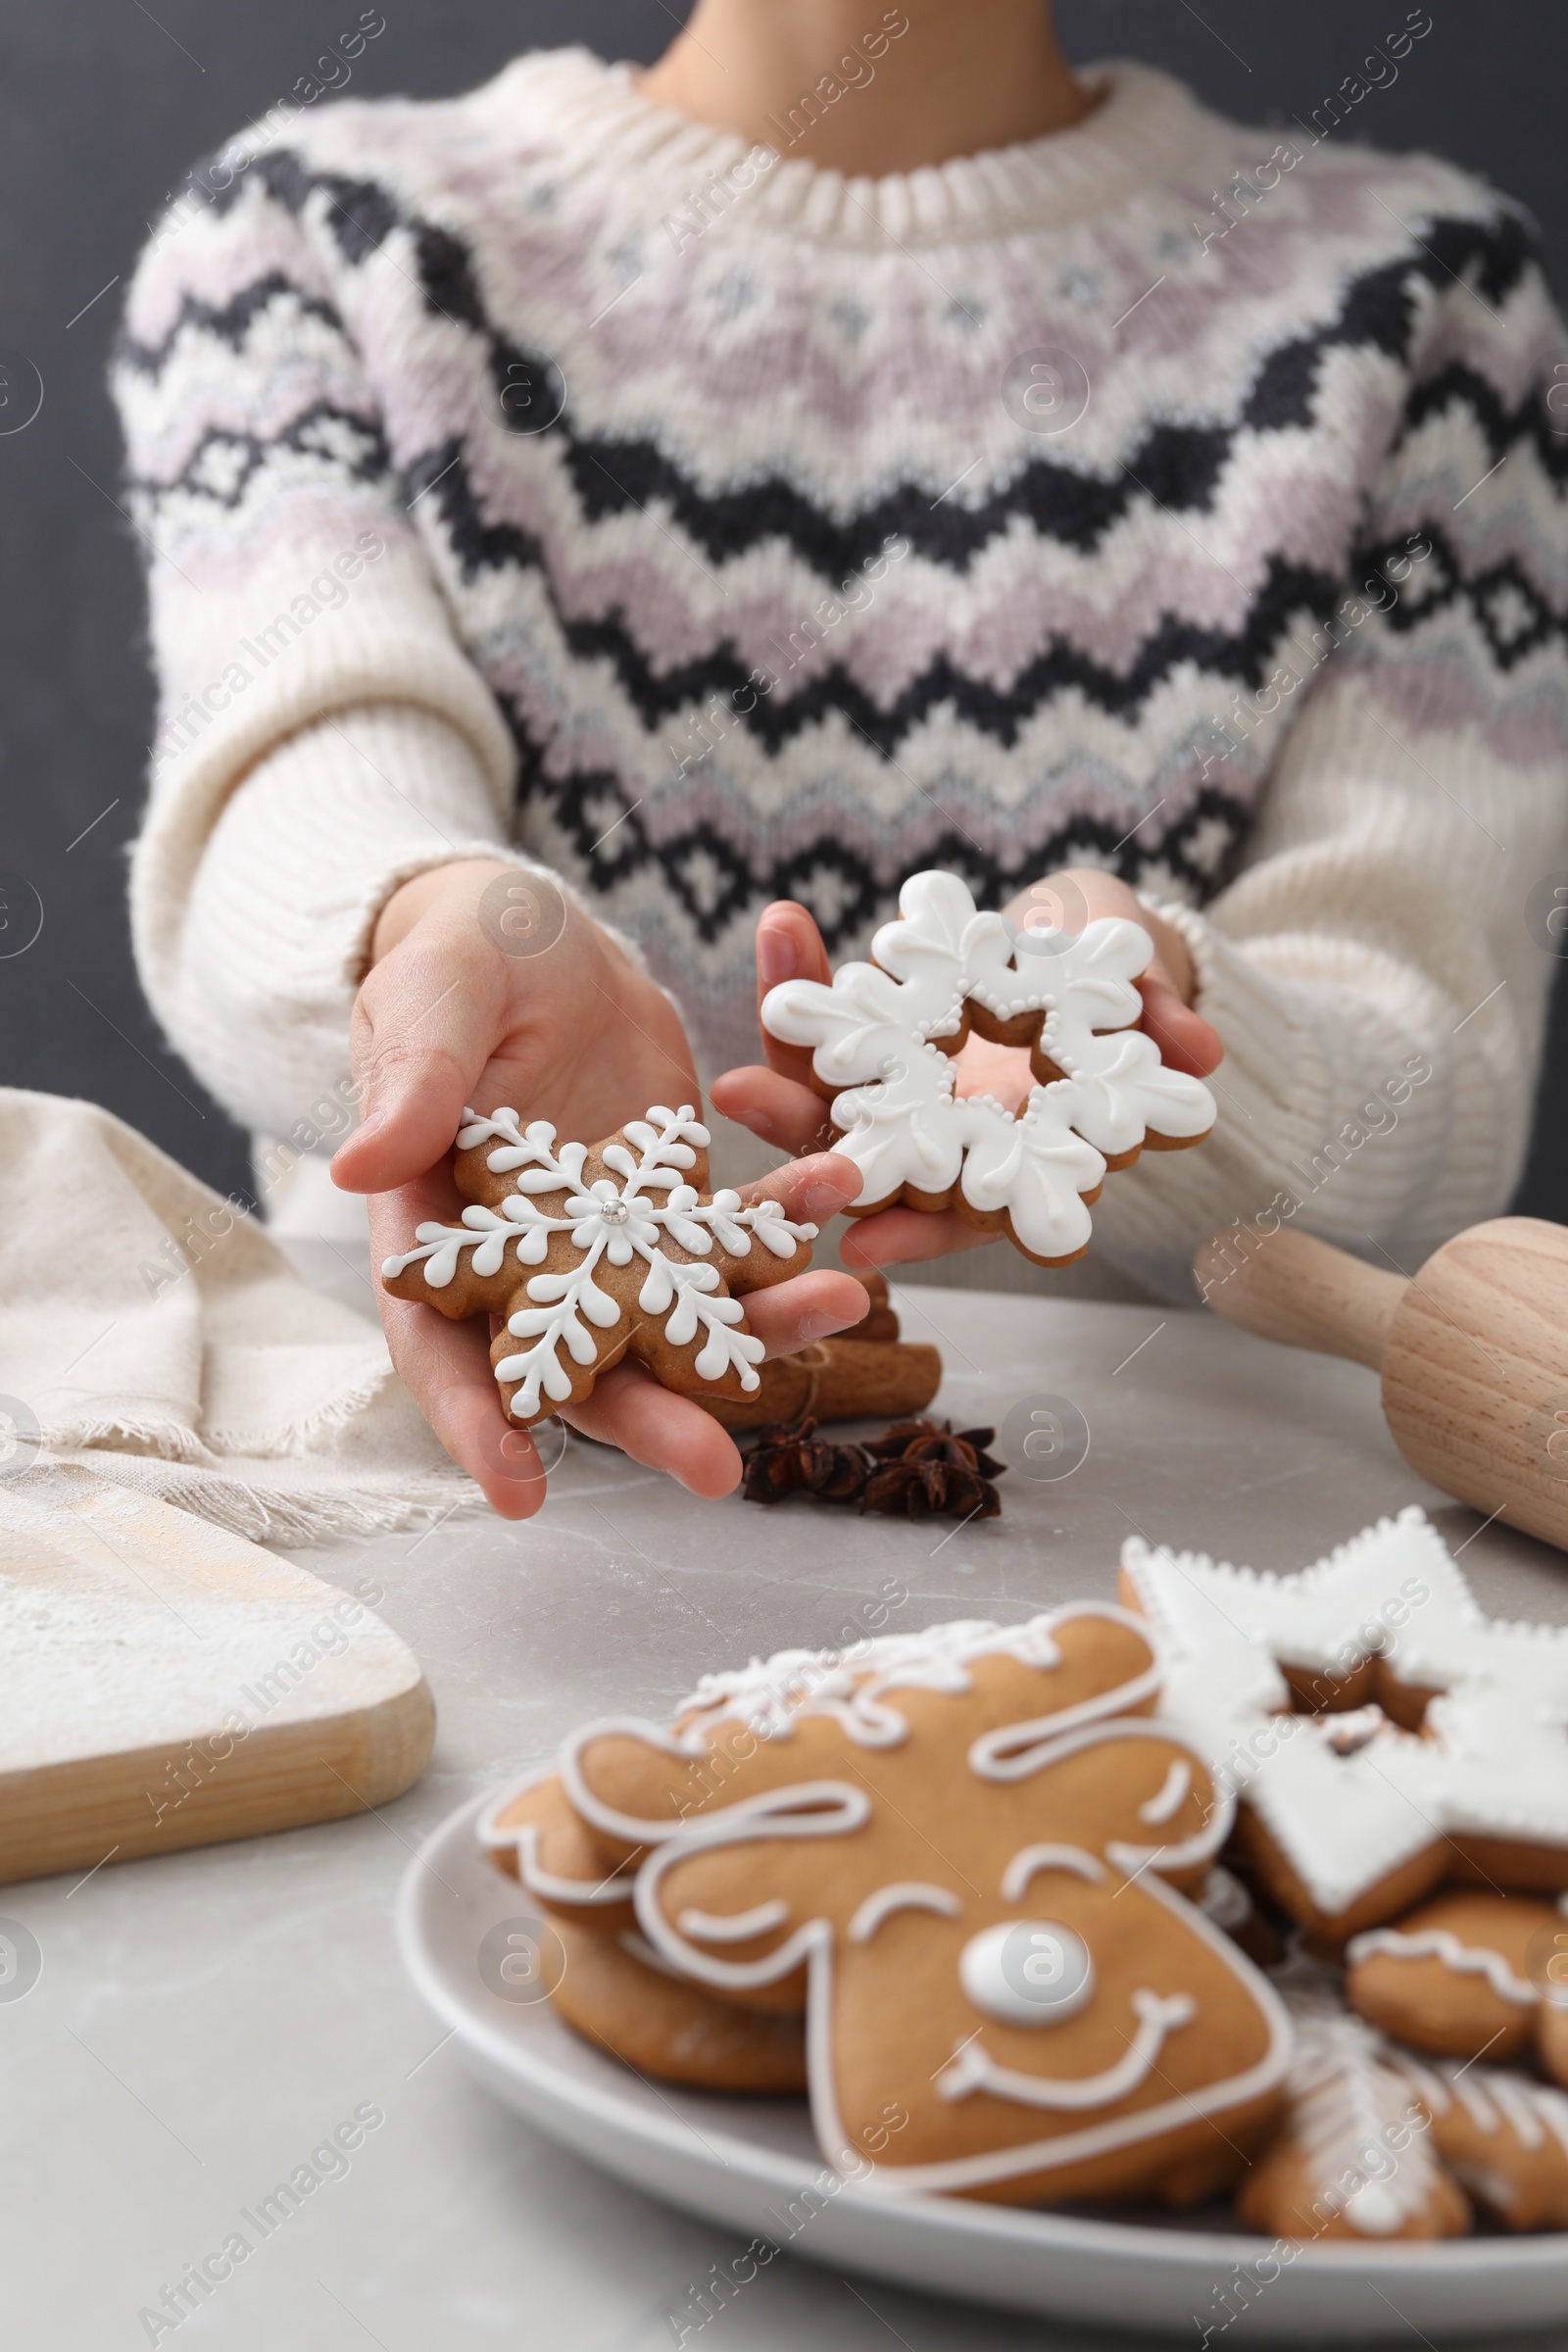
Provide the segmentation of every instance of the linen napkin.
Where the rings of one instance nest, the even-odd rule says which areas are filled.
[[[308,1288],[262,1227],[121,1120],[90,1102],[0,1088],[0,1475],[41,1453],[144,1492],[253,1539],[299,1545],[407,1527],[436,1517],[485,1507],[478,1487],[449,1459],[394,1372],[382,1336],[349,1307]]]

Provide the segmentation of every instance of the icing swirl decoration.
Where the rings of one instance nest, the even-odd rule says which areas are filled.
[[[1430,1928],[1414,1932],[1387,1929],[1371,1930],[1351,1938],[1345,1955],[1351,1968],[1365,1959],[1379,1955],[1403,1960],[1437,1958],[1454,1975],[1483,1977],[1497,1997],[1522,2008],[1534,2007],[1541,1997],[1538,1987],[1515,1974],[1502,1954],[1489,1949],[1465,1946],[1449,1930]]]
[[[837,1151],[861,1169],[861,1192],[847,1213],[865,1215],[900,1201],[924,1209],[953,1207],[967,1223],[1008,1236],[1035,1262],[1059,1265],[1085,1253],[1091,1235],[1090,1209],[1107,1171],[1131,1165],[1144,1148],[1181,1148],[1200,1141],[1216,1118],[1213,1098],[1198,1079],[1166,1068],[1152,1040],[1135,1028],[1144,1008],[1135,983],[1154,953],[1145,928],[1120,918],[1097,918],[1076,935],[1061,930],[1018,938],[1000,913],[979,911],[959,877],[934,869],[910,878],[900,893],[900,918],[874,934],[871,962],[848,962],[826,984],[794,979],[772,989],[761,1003],[761,1025],[779,1042],[810,1051],[813,1083],[830,1098]],[[957,1097],[956,1056],[971,1033],[1029,1052],[1034,1084],[1016,1117],[988,1095]]]
[[[454,1319],[490,1310],[506,1324],[492,1347],[492,1362],[511,1418],[524,1425],[589,1394],[597,1377],[630,1351],[671,1389],[734,1397],[757,1391],[763,1345],[749,1329],[735,1293],[769,1286],[808,1263],[815,1226],[792,1223],[772,1200],[744,1205],[735,1190],[703,1193],[709,1133],[688,1106],[657,1106],[599,1145],[557,1141],[557,1128],[541,1119],[522,1127],[516,1110],[503,1106],[487,1116],[466,1109],[457,1137],[457,1187],[469,1199],[457,1225],[428,1220],[416,1227],[415,1247],[383,1261],[382,1282],[395,1297],[427,1302]]]

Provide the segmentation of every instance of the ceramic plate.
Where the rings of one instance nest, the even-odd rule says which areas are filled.
[[[462,1808],[434,1833],[405,1876],[397,1908],[400,1950],[416,1984],[479,2081],[540,2130],[645,2192],[750,2238],[764,2237],[806,2259],[915,2287],[1040,2315],[1180,2335],[1237,2342],[1437,2338],[1540,2328],[1568,2311],[1568,2234],[1473,2238],[1433,2246],[1338,2244],[1307,2248],[1277,2272],[1263,2239],[1190,2219],[1106,2221],[937,2198],[889,2203],[834,2183],[817,2151],[803,2101],[728,2098],[653,2084],[595,2050],[564,2027],[527,1980],[510,1988],[497,1971],[509,1929],[528,1921],[528,1899],[481,1852],[473,1832],[484,1798]]]

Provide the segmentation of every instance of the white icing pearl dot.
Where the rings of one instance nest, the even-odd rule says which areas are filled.
[[[630,1213],[627,1203],[621,1199],[612,1199],[602,1201],[600,1205],[600,1214],[604,1221],[612,1225],[619,1225],[628,1221]]]
[[[1091,1954],[1080,1936],[1064,1924],[1044,1921],[1001,1922],[969,1939],[959,1958],[959,1975],[963,1991],[976,2007],[1009,2024],[1033,2026],[1059,2022],[1080,2010],[1094,1993],[1095,1976]]]

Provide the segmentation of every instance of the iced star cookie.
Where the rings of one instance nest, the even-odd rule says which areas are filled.
[[[1360,2020],[1341,2012],[1331,1994],[1291,1983],[1288,1970],[1278,1980],[1296,2027],[1296,2054],[1289,2074],[1285,2114],[1278,2134],[1249,2171],[1237,2195],[1238,2212],[1248,2225],[1274,2237],[1373,2241],[1445,2238],[1465,2233],[1471,2221],[1466,2198],[1439,2152],[1426,2108],[1406,2074],[1390,2062],[1378,2037]]]
[[[804,980],[785,981],[764,997],[760,1018],[770,1037],[809,1054],[809,1081],[828,1101],[840,1139],[833,1148],[861,1169],[861,1192],[846,1213],[864,1216],[899,1202],[929,1211],[951,1207],[976,1230],[1004,1234],[1038,1264],[1062,1265],[1085,1253],[1092,1230],[1089,1212],[1107,1171],[1129,1166],[1144,1149],[1180,1149],[1200,1141],[1215,1121],[1214,1099],[1199,1080],[1164,1067],[1154,1042],[1136,1028],[1144,1007],[1135,982],[1153,956],[1152,941],[1141,924],[1098,918],[1077,935],[1055,930],[1016,938],[1000,913],[979,911],[959,877],[935,869],[911,877],[900,892],[900,917],[874,934],[872,960],[840,966],[830,986]],[[1017,1117],[986,1095],[957,1098],[955,1059],[971,1033],[1029,1052],[1034,1085]]]
[[[758,1391],[764,1346],[750,1331],[736,1294],[770,1287],[807,1267],[816,1227],[791,1223],[773,1200],[744,1206],[735,1191],[706,1195],[708,1132],[689,1107],[657,1107],[599,1144],[558,1143],[555,1126],[537,1119],[524,1128],[506,1106],[485,1117],[468,1109],[458,1135],[454,1174],[466,1205],[459,1225],[419,1224],[413,1249],[383,1261],[382,1284],[392,1297],[432,1305],[453,1320],[488,1311],[504,1318],[490,1354],[508,1414],[524,1427],[589,1396],[597,1378],[630,1352],[667,1389],[735,1402]]]
[[[1495,2064],[1525,2055],[1534,2048],[1543,1991],[1532,1973],[1532,1957],[1561,1921],[1552,1905],[1523,1896],[1465,1890],[1443,1894],[1391,1924],[1358,1934],[1347,1947],[1346,1996],[1351,2007],[1392,2038],[1422,2050],[1471,2060],[1487,2054]]]
[[[823,2155],[873,2194],[958,2193],[1023,2203],[1095,2195],[1199,2198],[1231,2177],[1274,2117],[1290,2053],[1290,2025],[1262,1976],[1179,1889],[1200,1886],[1230,1826],[1231,1807],[1187,1740],[1150,1718],[1161,1672],[1147,1631],[1120,1610],[1084,1605],[1009,1627],[968,1622],[865,1642],[845,1658],[798,1651],[704,1679],[669,1726],[615,1719],[587,1726],[564,1744],[559,1774],[570,1809],[593,1833],[595,1854],[632,1879],[638,1931],[662,1967],[724,2001],[805,2017],[810,2101]]]
[[[1369,1529],[1299,1574],[1276,1576],[1128,1541],[1122,1552],[1122,1597],[1146,1618],[1168,1662],[1160,1714],[1196,1742],[1240,1800],[1236,1843],[1249,1868],[1278,1904],[1327,1944],[1400,1916],[1446,1881],[1536,1891],[1568,1887],[1568,1628],[1513,1624],[1486,1619],[1438,1533],[1414,1507]]]

